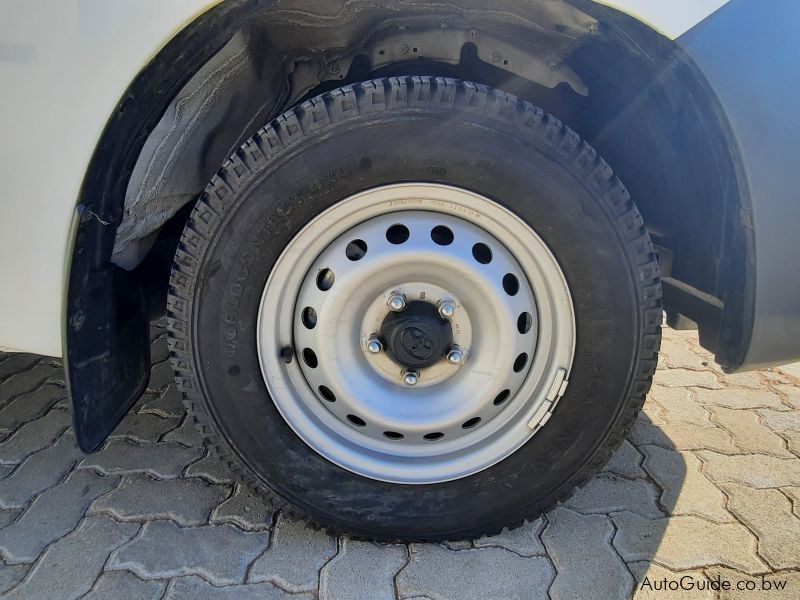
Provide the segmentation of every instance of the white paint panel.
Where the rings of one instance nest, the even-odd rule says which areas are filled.
[[[0,0],[0,205],[0,345],[53,356],[62,355],[63,295],[65,291],[71,225],[80,187],[96,143],[122,94],[143,66],[179,31],[218,0]],[[610,0],[604,3],[632,14],[671,37],[677,37],[719,7],[726,0]]]
[[[597,2],[617,9],[628,14],[649,25],[670,39],[676,39],[684,33],[728,2],[730,0],[594,0]]]
[[[122,94],[144,65],[177,32],[215,2],[207,0],[1,0],[0,5],[0,215],[0,345],[53,356],[61,355],[62,304],[69,237],[74,209],[84,174],[99,137]]]

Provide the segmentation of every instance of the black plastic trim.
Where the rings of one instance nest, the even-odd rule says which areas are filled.
[[[81,449],[88,452],[96,449],[143,392],[148,379],[150,366],[147,301],[141,283],[110,263],[117,227],[121,220],[128,180],[146,140],[175,96],[199,68],[217,52],[243,24],[255,0],[227,0],[202,15],[173,38],[151,63],[146,66],[127,90],[107,124],[95,151],[82,187],[78,207],[79,218],[69,277],[64,339],[64,351],[68,393],[73,405],[75,431]]]

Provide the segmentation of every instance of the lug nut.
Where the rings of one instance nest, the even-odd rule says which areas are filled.
[[[445,300],[439,303],[438,311],[441,317],[445,319],[450,319],[454,315],[456,307],[455,308],[455,303],[450,300]]]
[[[410,370],[404,373],[403,378],[404,383],[409,386],[413,386],[417,384],[418,380],[418,375],[416,371]]]
[[[454,346],[448,353],[446,358],[448,362],[455,365],[460,364],[463,360],[463,353],[459,348]]]
[[[404,294],[397,292],[393,292],[389,298],[387,303],[390,309],[394,312],[399,312],[404,310],[406,306],[406,300]]]
[[[372,354],[379,354],[383,349],[383,345],[380,340],[376,337],[372,337],[367,343],[367,347],[368,351]]]

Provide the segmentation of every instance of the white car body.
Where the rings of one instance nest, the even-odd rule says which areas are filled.
[[[0,133],[0,179],[3,183],[3,198],[0,205],[0,348],[57,356],[63,355],[64,301],[72,252],[77,200],[89,164],[107,122],[134,78],[174,35],[218,2],[206,0],[138,0],[134,2],[110,2],[106,0],[7,0],[0,5]],[[725,4],[726,0],[622,0],[602,2],[638,18],[673,40]]]

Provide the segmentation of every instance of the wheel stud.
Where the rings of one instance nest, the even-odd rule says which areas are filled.
[[[449,319],[453,317],[456,307],[454,302],[450,300],[444,300],[439,303],[438,311],[441,317],[445,319]]]
[[[403,382],[408,386],[413,386],[417,384],[418,380],[418,375],[416,371],[412,370],[409,370],[404,373],[403,378]]]
[[[390,309],[394,312],[399,312],[404,310],[406,306],[406,301],[405,296],[401,293],[397,292],[393,292],[389,298],[387,303]]]
[[[373,336],[370,339],[367,344],[368,351],[372,354],[379,354],[383,349],[383,345],[381,341],[377,337]]]
[[[464,357],[462,351],[457,346],[453,346],[448,353],[446,359],[447,357],[448,362],[454,365],[458,365],[462,362]]]

